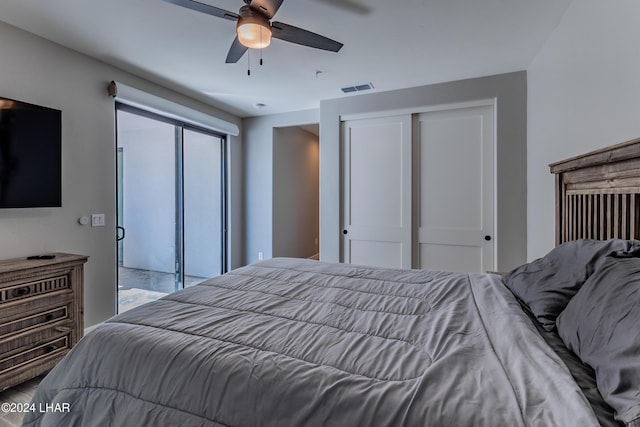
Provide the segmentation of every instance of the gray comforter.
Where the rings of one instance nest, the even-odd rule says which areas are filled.
[[[498,276],[381,269],[294,259],[273,259],[242,268],[119,315],[88,334],[42,382],[33,401],[37,403],[70,403],[70,411],[27,413],[26,426],[344,426],[597,426],[593,411],[561,360],[546,344],[511,293],[502,284]]]

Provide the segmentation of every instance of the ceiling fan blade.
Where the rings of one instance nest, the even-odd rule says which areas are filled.
[[[334,52],[338,52],[342,48],[343,44],[323,36],[300,28],[279,22],[272,22],[272,37],[286,41],[310,47]]]
[[[251,0],[249,4],[252,9],[260,11],[262,14],[266,15],[268,19],[272,18],[278,10],[283,2],[283,0]]]
[[[239,18],[238,14],[219,8],[206,4],[191,0],[163,0],[169,3],[175,4],[189,9],[207,14],[229,20],[235,21]]]
[[[347,12],[362,15],[367,15],[371,13],[371,8],[365,4],[359,3],[353,0],[315,0],[315,1],[326,4],[330,6],[339,8]]]
[[[240,43],[237,36],[236,36],[230,48],[225,63],[236,63],[244,54],[248,48]]]

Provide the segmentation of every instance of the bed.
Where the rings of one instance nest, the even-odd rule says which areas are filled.
[[[40,384],[32,403],[37,410],[26,413],[24,426],[174,426],[640,426],[640,378],[639,347],[640,243],[636,242],[639,168],[626,168],[627,162],[640,159],[639,141],[634,141],[551,165],[557,177],[558,245],[547,256],[512,270],[507,275],[450,273],[418,270],[397,270],[285,258],[261,261],[116,316],[83,338]],[[608,227],[603,235],[597,227]]]

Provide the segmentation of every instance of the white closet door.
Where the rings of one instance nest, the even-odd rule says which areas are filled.
[[[411,252],[412,241],[411,202],[412,159],[411,154],[411,115],[347,121],[343,122],[343,181],[344,185],[343,252],[343,261],[348,263],[400,268],[410,268],[412,259]]]
[[[417,117],[417,131],[414,135],[418,138],[419,166],[414,193],[419,203],[414,212],[418,221],[418,236],[414,251],[414,264],[423,269],[478,273],[494,269],[494,106],[481,106],[423,113]]]

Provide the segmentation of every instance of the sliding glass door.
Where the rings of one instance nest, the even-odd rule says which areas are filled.
[[[118,313],[224,272],[225,265],[224,140],[221,136],[127,107],[118,104],[117,125],[118,280]]]
[[[219,275],[223,269],[224,257],[224,245],[223,232],[221,228],[224,208],[223,200],[222,170],[211,165],[222,165],[220,138],[214,136],[185,129],[183,135],[183,187],[183,217],[184,231],[183,235],[185,286],[193,285],[207,278]]]

